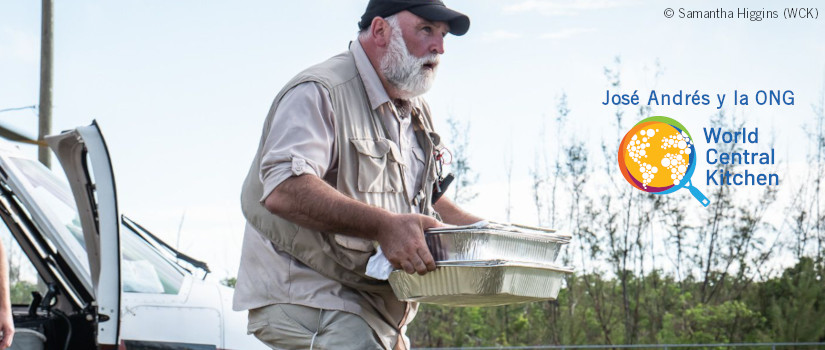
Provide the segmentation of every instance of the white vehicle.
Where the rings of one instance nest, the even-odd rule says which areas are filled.
[[[26,336],[45,334],[44,349],[268,349],[246,331],[246,313],[231,311],[232,289],[204,278],[208,272],[206,265],[177,252],[136,223],[121,215],[118,208],[114,179],[106,146],[97,123],[46,138],[68,177],[69,185],[37,161],[26,156],[14,145],[0,140],[0,217],[34,268],[41,281],[40,294],[34,296],[31,306],[15,306],[14,317],[17,333],[13,347]],[[202,275],[194,275],[201,269]]]

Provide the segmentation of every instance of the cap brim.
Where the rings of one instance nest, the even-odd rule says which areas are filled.
[[[408,8],[407,10],[416,15],[430,21],[436,21],[447,22],[450,28],[449,32],[454,35],[459,36],[463,35],[468,31],[470,24],[469,17],[461,13],[441,5],[434,5],[424,5]]]

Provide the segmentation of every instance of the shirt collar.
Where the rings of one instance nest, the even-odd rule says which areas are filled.
[[[367,95],[373,110],[377,109],[381,105],[385,103],[391,102],[389,97],[377,73],[366,54],[358,39],[351,43],[350,50],[354,57],[355,63],[358,71],[366,90]]]

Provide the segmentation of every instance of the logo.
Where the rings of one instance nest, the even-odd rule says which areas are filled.
[[[705,207],[710,204],[710,200],[691,184],[691,178],[696,166],[696,154],[693,140],[686,128],[676,120],[662,116],[656,116],[642,120],[629,130],[622,140],[618,152],[618,161],[620,169],[625,179],[634,187],[645,192],[659,194],[666,194],[674,192],[681,188],[687,188],[694,197]]]

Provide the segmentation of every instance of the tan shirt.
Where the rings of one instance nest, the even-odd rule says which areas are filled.
[[[308,82],[296,86],[283,97],[274,116],[272,127],[264,147],[267,151],[261,158],[261,179],[264,185],[264,191],[261,200],[265,199],[274,188],[289,177],[307,173],[317,175],[333,185],[337,169],[335,147],[334,113],[328,91],[318,83]],[[424,153],[416,140],[411,122],[409,107],[398,109],[390,100],[378,76],[357,39],[351,46],[357,68],[364,84],[372,109],[377,110],[388,130],[390,139],[399,147],[407,167],[405,177],[416,181],[407,185],[408,198],[413,198],[420,187],[424,165]]]
[[[266,153],[262,155],[260,177],[264,186],[263,200],[281,183],[289,177],[304,174],[317,175],[334,186],[337,170],[334,116],[328,91],[318,83],[305,83],[297,86],[287,93],[280,102],[265,144]],[[247,224],[244,235],[241,260],[233,303],[233,310],[243,310],[281,303],[297,304],[317,308],[338,310],[359,314],[364,306],[382,302],[379,297],[353,290],[323,276],[295,259],[290,255],[279,251],[251,225]],[[404,158],[406,177],[412,179],[405,188],[410,198],[414,197],[421,185],[424,166],[424,153],[415,138],[408,107],[401,113],[391,101],[361,46],[356,39],[351,45],[357,68],[365,87],[372,108],[378,112],[387,128],[391,139],[400,149]]]

